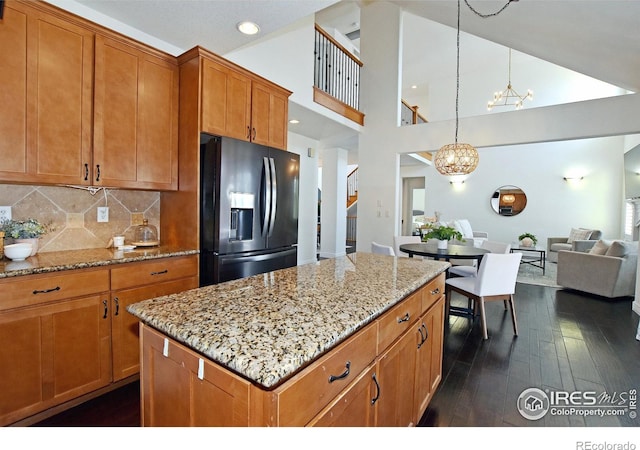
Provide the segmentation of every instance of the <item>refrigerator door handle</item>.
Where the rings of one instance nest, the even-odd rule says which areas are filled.
[[[270,227],[269,224],[269,220],[271,215],[272,189],[271,171],[268,157],[263,157],[263,168],[265,175],[265,207],[263,217],[262,233],[261,233],[263,237],[266,237]]]
[[[271,177],[272,189],[272,199],[271,214],[270,219],[269,232],[268,236],[270,237],[273,232],[275,224],[275,220],[277,205],[278,196],[277,193],[277,181],[275,163],[274,158],[269,158],[270,164],[270,168],[272,173]]]

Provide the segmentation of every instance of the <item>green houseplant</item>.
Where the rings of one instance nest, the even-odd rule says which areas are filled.
[[[37,253],[38,249],[39,238],[43,235],[50,231],[50,226],[42,224],[38,220],[31,218],[24,220],[7,220],[0,223],[0,231],[5,231],[5,238],[12,238],[16,243],[21,242],[28,242],[32,244],[32,250],[31,257]]]
[[[444,226],[441,225],[429,227],[427,232],[423,235],[422,240],[426,241],[430,239],[436,239],[439,241],[438,248],[446,248],[448,241],[452,239],[456,239],[462,242],[465,242],[461,233],[454,228],[449,226]]]
[[[518,239],[522,245],[526,247],[534,246],[537,244],[537,240],[536,236],[531,233],[526,232],[528,233],[519,234]]]

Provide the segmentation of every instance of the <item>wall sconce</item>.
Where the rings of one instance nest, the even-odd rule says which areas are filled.
[[[454,186],[462,186],[460,185],[464,184],[464,180],[454,180],[450,181],[450,184]]]
[[[585,177],[579,176],[581,177],[563,177],[564,180],[570,182],[576,182],[580,181]]]

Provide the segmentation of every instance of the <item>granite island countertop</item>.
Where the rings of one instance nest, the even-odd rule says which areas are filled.
[[[47,273],[68,270],[80,269],[147,260],[167,257],[197,254],[199,250],[180,248],[162,245],[155,247],[138,247],[129,251],[123,251],[112,248],[100,248],[51,252],[41,252],[23,261],[11,261],[5,257],[0,260],[0,279],[18,276]]]
[[[451,264],[444,262],[361,253],[321,261],[139,302],[129,306],[127,310],[145,323],[264,388],[272,389],[312,361],[370,322],[411,293],[447,269]]]

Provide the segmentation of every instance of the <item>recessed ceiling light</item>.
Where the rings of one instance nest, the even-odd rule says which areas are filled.
[[[259,26],[256,23],[248,21],[244,21],[237,24],[237,29],[244,34],[251,35],[257,34],[260,30]]]
[[[299,120],[295,119],[291,119],[289,122],[289,123],[294,124],[298,124],[299,122]]]
[[[411,88],[413,89],[417,89],[417,85],[412,85]]]

